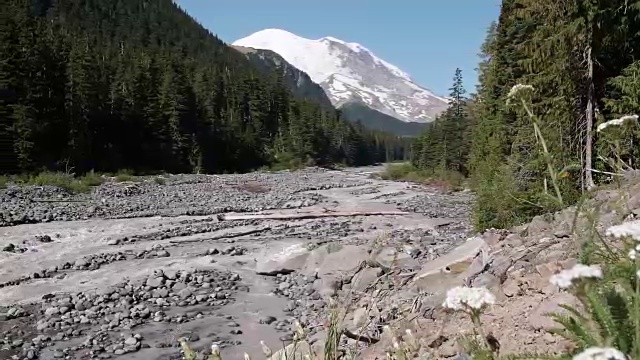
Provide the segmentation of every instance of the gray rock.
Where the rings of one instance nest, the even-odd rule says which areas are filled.
[[[45,310],[45,316],[47,317],[51,317],[59,314],[60,312],[58,308],[56,307],[50,307]]]
[[[264,316],[259,319],[259,323],[262,324],[272,324],[273,322],[277,321],[277,318],[272,316]]]
[[[176,282],[172,287],[173,290],[175,291],[179,291],[184,289],[187,288],[187,285],[183,283],[179,282]]]
[[[86,259],[79,259],[75,261],[74,266],[77,268],[82,268],[90,264],[89,263]]]
[[[151,278],[151,277],[147,279],[146,284],[148,286],[152,288],[156,288],[161,286],[164,282],[164,279],[160,277],[155,277]]]
[[[183,288],[185,289],[180,290],[177,294],[180,298],[185,299],[192,295],[192,291],[187,288]]]

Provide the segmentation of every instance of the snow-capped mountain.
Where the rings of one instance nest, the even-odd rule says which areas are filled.
[[[290,64],[275,52],[270,50],[258,49],[232,45],[232,47],[243,54],[260,70],[267,72],[271,71],[276,68],[281,68],[283,79],[288,88],[295,96],[313,101],[321,105],[332,106],[332,103],[322,87],[316,83],[304,72]]]
[[[326,37],[316,40],[312,40],[301,37],[284,30],[274,29],[265,29],[234,42],[233,45],[273,51],[292,65],[308,74],[312,80],[324,89],[334,106],[339,107],[348,103],[362,103],[373,109],[403,121],[422,122],[430,122],[447,107],[447,100],[416,84],[407,73],[378,57],[362,45],[343,41],[332,37]]]

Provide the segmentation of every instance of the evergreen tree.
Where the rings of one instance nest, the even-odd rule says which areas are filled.
[[[450,94],[450,100],[448,108],[441,116],[437,117],[432,126],[425,131],[415,142],[412,163],[419,168],[430,172],[443,171],[452,171],[467,175],[467,161],[469,149],[469,136],[468,131],[470,122],[467,112],[467,99],[463,96],[466,92],[463,86],[462,73],[460,69],[456,69]]]

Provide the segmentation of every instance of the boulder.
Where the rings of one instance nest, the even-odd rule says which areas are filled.
[[[489,252],[488,246],[482,238],[474,236],[447,254],[424,264],[418,274],[413,281],[416,287],[421,290],[427,290],[431,292],[442,291],[454,286],[462,285],[463,278],[467,276],[469,267],[474,263],[477,255],[483,251]]]
[[[256,265],[256,273],[263,275],[275,275],[281,273],[290,273],[303,267],[310,253],[305,243],[293,243],[285,246],[274,251],[271,249],[261,256]]]
[[[351,276],[360,265],[364,261],[370,258],[370,254],[365,247],[353,245],[342,245],[330,243],[313,250],[307,259],[303,272],[308,275],[316,275],[321,278],[327,275],[336,275],[340,276],[345,275]]]

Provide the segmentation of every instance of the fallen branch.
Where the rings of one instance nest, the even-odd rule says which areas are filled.
[[[343,335],[350,339],[358,341],[367,343],[368,344],[374,344],[379,342],[380,340],[376,338],[362,335],[355,334],[352,332],[346,329],[344,329],[342,333],[343,333]]]
[[[89,200],[81,200],[63,199],[31,199],[32,202],[49,202],[53,203],[62,202],[89,202]]]
[[[230,214],[218,214],[217,217],[219,221],[249,220],[255,220],[259,219],[266,220],[281,220],[304,219],[311,219],[329,217],[343,217],[366,216],[398,215],[409,215],[409,212],[395,211],[383,211],[377,212],[355,211],[353,212],[342,212],[320,213],[306,213],[284,214],[240,214],[236,215]]]
[[[175,244],[186,243],[191,243],[209,241],[213,241],[223,239],[227,239],[239,237],[258,233],[270,230],[272,227],[264,227],[266,228],[255,229],[239,232],[221,235],[208,238],[193,239],[177,240],[172,240],[169,242]]]

